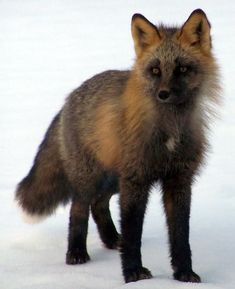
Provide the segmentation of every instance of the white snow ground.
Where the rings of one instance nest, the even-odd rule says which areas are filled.
[[[123,1],[107,0],[103,1],[59,0],[0,0],[0,130],[1,134],[0,149],[0,274],[0,289],[83,289],[140,288],[144,289],[199,288],[208,289],[235,288],[235,181],[235,121],[234,117],[235,101],[235,86],[234,81],[235,69],[234,54],[235,50],[234,29],[235,2],[227,0],[189,1]],[[125,285],[122,279],[118,252],[103,249],[92,219],[89,228],[88,246],[92,261],[84,265],[68,266],[64,264],[67,240],[68,208],[59,210],[57,214],[40,225],[32,226],[23,224],[13,203],[15,186],[28,171],[43,135],[52,118],[60,108],[66,95],[83,81],[94,74],[107,69],[124,69],[132,66],[134,54],[130,30],[130,21],[132,14],[138,12],[143,14],[153,22],[182,23],[194,9],[200,7],[206,11],[211,22],[215,51],[221,65],[225,90],[224,94],[225,104],[222,110],[222,120],[215,124],[211,138],[213,149],[206,167],[194,188],[191,224],[191,241],[193,256],[194,270],[202,276],[203,284],[185,284],[173,280],[171,276],[172,272],[169,263],[165,223],[158,190],[153,192],[145,221],[142,252],[144,264],[153,272],[153,279]],[[112,202],[112,210],[115,221],[118,226],[118,212],[117,197]]]

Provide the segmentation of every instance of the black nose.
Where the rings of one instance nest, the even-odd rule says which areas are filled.
[[[166,90],[161,90],[158,95],[159,99],[162,100],[167,100],[169,98],[170,94],[170,92]]]

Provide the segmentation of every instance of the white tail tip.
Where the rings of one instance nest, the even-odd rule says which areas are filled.
[[[24,210],[18,203],[17,201],[17,206],[20,213],[22,219],[25,223],[30,224],[37,224],[43,221],[48,217],[44,215],[32,214],[31,214]]]

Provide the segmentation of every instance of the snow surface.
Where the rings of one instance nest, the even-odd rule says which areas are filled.
[[[234,54],[235,50],[234,29],[235,2],[226,0],[188,1],[153,0],[145,1],[106,0],[102,1],[60,0],[0,0],[0,138],[0,213],[0,289],[82,289],[139,288],[144,289],[199,288],[208,289],[235,288],[235,186],[234,181],[235,173],[235,98],[235,88],[234,81],[235,69]],[[133,46],[130,31],[130,21],[132,14],[139,12],[155,23],[162,21],[170,24],[181,23],[188,18],[191,11],[200,7],[206,11],[211,22],[215,51],[220,63],[223,77],[225,103],[221,110],[222,114],[221,120],[214,125],[211,140],[213,148],[206,167],[194,188],[191,223],[191,241],[194,269],[202,278],[203,284],[185,284],[173,280],[168,255],[167,237],[163,212],[157,187],[152,194],[145,221],[142,247],[143,262],[153,273],[154,279],[124,285],[121,273],[119,256],[117,252],[103,248],[92,219],[89,224],[88,247],[92,260],[84,265],[68,266],[64,263],[67,241],[68,207],[58,210],[57,214],[39,225],[31,226],[23,223],[13,202],[15,186],[29,170],[38,146],[52,118],[62,105],[67,94],[90,76],[107,69],[125,69],[132,65],[134,57]],[[112,201],[112,212],[115,221],[118,227],[118,206],[116,196]]]

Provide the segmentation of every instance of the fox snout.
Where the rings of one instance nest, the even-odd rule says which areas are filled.
[[[169,102],[169,100],[171,97],[170,91],[168,90],[161,90],[159,91],[157,96],[159,101],[162,102]]]
[[[184,102],[185,98],[185,97],[178,95],[177,95],[170,89],[160,89],[156,94],[157,101],[160,103],[171,104],[172,104],[176,105],[181,103]]]
[[[188,99],[193,99],[193,97],[195,93],[192,93],[196,90],[189,91],[185,91],[176,89],[177,90],[171,89],[159,89],[156,94],[156,98],[159,103],[165,104],[180,105],[190,100]]]

